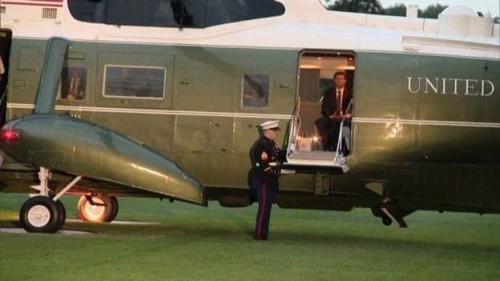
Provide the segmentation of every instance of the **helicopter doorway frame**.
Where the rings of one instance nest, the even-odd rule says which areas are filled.
[[[354,104],[353,93],[355,66],[355,53],[351,51],[329,50],[304,50],[298,55],[298,85],[296,106],[292,115],[288,132],[287,157],[285,164],[290,169],[314,171],[320,169],[333,169],[344,173],[349,170],[348,161],[352,144],[353,134],[351,128],[352,111]],[[336,78],[342,79],[341,74],[346,82],[339,100],[339,89],[335,90],[337,85]],[[321,123],[327,123],[326,130]],[[335,112],[328,112],[336,107]],[[336,106],[337,101],[340,105]],[[328,148],[327,143],[331,144]]]
[[[0,58],[2,65],[0,72],[0,125],[4,125],[6,121],[7,109],[7,88],[9,73],[10,53],[12,42],[12,32],[10,29],[6,29],[0,28]]]

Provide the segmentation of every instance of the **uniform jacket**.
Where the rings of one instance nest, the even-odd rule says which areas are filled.
[[[253,151],[253,156],[255,163],[254,170],[256,175],[263,178],[268,179],[277,179],[279,175],[280,171],[279,162],[284,161],[285,152],[277,147],[274,141],[269,139],[262,135],[257,142],[255,147]],[[277,166],[272,165],[271,163],[277,163]],[[267,169],[270,167],[272,169]]]

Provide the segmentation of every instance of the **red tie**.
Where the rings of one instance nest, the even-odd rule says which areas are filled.
[[[342,103],[343,101],[342,92],[341,90],[337,90],[336,102],[337,106],[336,105],[337,109],[337,113],[340,115],[342,115]]]

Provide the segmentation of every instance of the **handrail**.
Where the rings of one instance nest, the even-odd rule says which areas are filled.
[[[298,130],[296,127],[300,128],[301,122],[300,117],[298,112],[300,112],[300,96],[297,100],[296,105],[294,111],[292,115],[290,129],[289,134],[290,132],[289,140],[287,148],[287,156],[291,154],[293,151],[291,150],[295,150],[296,132],[298,132]]]
[[[339,135],[337,143],[336,151],[335,152],[334,163],[338,162],[337,161],[338,156],[340,151],[342,139],[342,130],[345,119],[345,117],[343,117],[340,126],[339,131]],[[352,99],[351,99],[346,109],[346,113],[347,111],[348,113],[352,106]]]
[[[7,110],[7,104],[5,100],[6,100],[7,93],[7,89],[6,89],[1,93],[0,94],[0,126],[3,126],[5,122],[6,118]]]

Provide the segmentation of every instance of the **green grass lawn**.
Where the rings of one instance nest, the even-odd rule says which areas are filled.
[[[82,235],[14,234],[0,233],[0,280],[374,280],[486,280],[491,281],[500,280],[500,216],[471,214],[418,212],[408,217],[409,228],[386,227],[365,208],[346,213],[327,211],[292,210],[273,208],[269,241],[255,241],[251,238],[256,210],[256,205],[246,208],[223,208],[214,202],[207,208],[152,199],[120,198],[120,210],[117,220],[152,221],[160,224],[148,225],[106,225],[67,223],[64,229],[89,231],[93,234]],[[27,195],[0,193],[0,227],[14,227],[18,210]],[[75,217],[76,198],[66,197],[64,201],[70,217]]]

